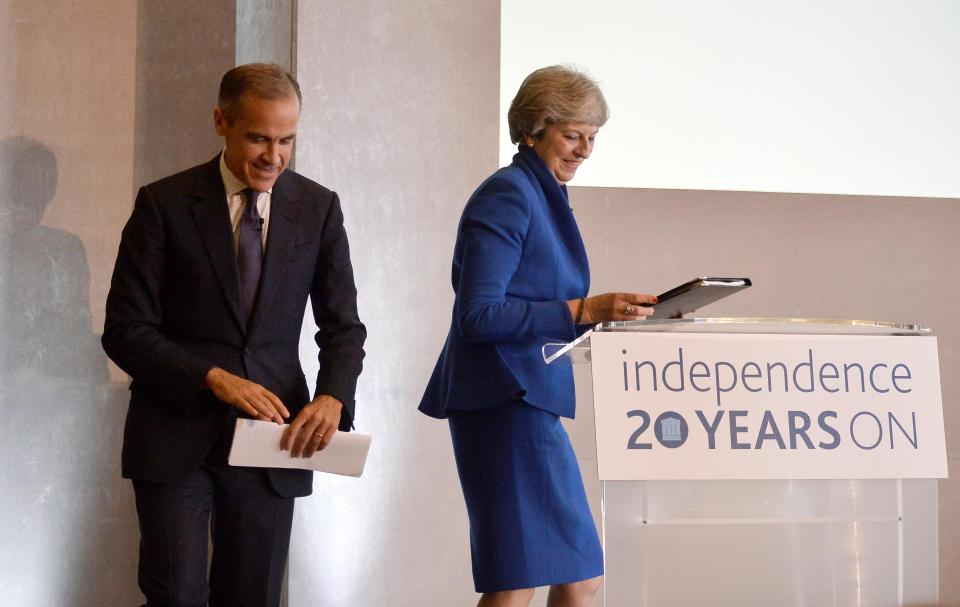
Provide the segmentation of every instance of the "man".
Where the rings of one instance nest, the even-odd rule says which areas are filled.
[[[304,458],[325,447],[337,430],[352,428],[356,381],[361,370],[365,329],[358,317],[348,245],[337,194],[287,169],[300,115],[300,89],[293,77],[274,65],[253,64],[236,67],[224,75],[214,116],[215,131],[225,139],[224,152],[209,162],[141,188],[131,217],[124,229],[107,302],[103,345],[107,353],[132,379],[122,458],[123,475],[133,481],[141,533],[139,583],[149,606],[278,606],[292,520],[294,498],[311,493],[312,473],[305,470],[229,467],[226,462],[237,416],[289,424],[280,446]],[[298,357],[298,341],[308,294],[317,325],[320,365],[314,398],[311,402]],[[213,553],[207,583],[208,531],[212,537]]]

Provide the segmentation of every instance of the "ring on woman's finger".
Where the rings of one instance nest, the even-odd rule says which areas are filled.
[[[625,309],[626,316],[627,315],[633,315],[634,311],[634,307],[633,306],[628,304]]]
[[[314,437],[318,439],[322,439],[324,435],[324,434],[319,432],[315,432],[313,435]]]

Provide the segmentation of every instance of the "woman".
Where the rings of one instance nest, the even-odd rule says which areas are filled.
[[[575,456],[558,417],[574,417],[573,372],[567,359],[545,366],[540,347],[547,341],[571,341],[591,324],[614,320],[634,320],[651,314],[655,296],[614,292],[588,298],[589,272],[585,250],[564,187],[591,153],[596,133],[609,117],[606,102],[595,82],[575,70],[555,65],[535,71],[524,80],[507,114],[512,142],[520,145],[511,165],[496,172],[479,187],[467,203],[460,222],[453,262],[454,311],[448,338],[419,407],[426,415],[448,419],[458,470],[468,510],[475,588],[483,594],[478,607],[528,605],[537,586],[550,585],[550,607],[589,605],[601,582],[602,553]]]

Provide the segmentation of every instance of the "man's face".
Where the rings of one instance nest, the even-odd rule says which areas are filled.
[[[278,177],[288,166],[296,133],[300,110],[298,99],[294,93],[282,98],[267,100],[246,92],[241,98],[240,108],[233,120],[228,120],[219,108],[215,109],[214,120],[217,133],[225,139],[224,162],[233,174],[251,188],[257,191],[265,191],[272,188]]]

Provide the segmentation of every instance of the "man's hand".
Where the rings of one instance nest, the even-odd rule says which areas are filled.
[[[319,395],[302,410],[285,430],[281,442],[281,448],[285,450],[290,449],[292,457],[301,457],[310,458],[317,450],[322,450],[328,445],[339,426],[343,405],[338,399],[328,395]]]
[[[277,396],[262,386],[258,384],[228,372],[215,366],[206,374],[206,383],[218,399],[234,407],[243,411],[255,419],[265,421],[273,421],[282,425],[285,418],[289,417],[289,412]]]

